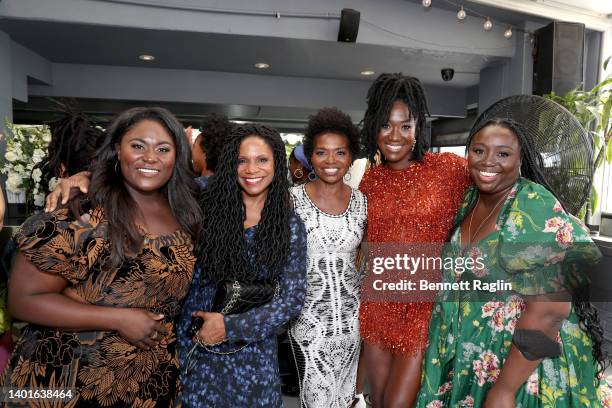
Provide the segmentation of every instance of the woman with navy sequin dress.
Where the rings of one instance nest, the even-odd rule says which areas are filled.
[[[264,126],[245,125],[235,128],[221,154],[215,174],[204,191],[201,202],[205,218],[202,239],[199,246],[198,263],[178,328],[179,355],[183,373],[183,405],[190,407],[267,407],[283,407],[278,366],[276,333],[290,318],[299,314],[305,298],[306,272],[306,233],[303,223],[291,208],[289,195],[284,145],[277,132]],[[210,312],[218,282],[235,280],[250,282],[269,278],[279,281],[280,291],[269,303],[240,314],[228,315]],[[194,315],[202,318],[204,323],[194,339],[187,333]],[[203,348],[195,343],[212,345]]]

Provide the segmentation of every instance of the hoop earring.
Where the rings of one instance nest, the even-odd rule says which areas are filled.
[[[309,180],[312,181],[316,180],[316,174],[313,169],[313,171],[309,172],[308,177]]]
[[[349,182],[351,180],[352,176],[350,172],[347,172],[344,176],[343,178],[345,182]]]
[[[297,179],[301,179],[304,175],[303,170],[299,168],[295,170],[293,174]]]
[[[115,162],[114,166],[114,170],[117,175],[119,174],[118,167],[117,167],[119,163],[119,162],[118,158]]]

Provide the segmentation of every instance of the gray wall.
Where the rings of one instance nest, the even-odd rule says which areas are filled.
[[[0,133],[5,133],[5,119],[12,121],[12,85],[11,46],[11,42],[9,37],[0,30]],[[6,142],[4,138],[0,142],[0,157],[4,157],[5,152]],[[5,176],[0,174],[0,186],[4,186],[5,180]],[[2,187],[2,189],[6,203],[6,193]]]
[[[24,102],[28,102],[28,83],[31,79],[35,79],[39,82],[48,84],[52,82],[51,69],[51,64],[46,59],[17,43],[11,42],[12,62],[12,88],[13,98]]]
[[[12,74],[12,53],[11,49],[12,43],[8,35],[0,31],[0,119],[2,122],[0,125],[0,129],[4,129],[4,119],[12,120],[12,97],[13,93]],[[3,154],[4,150],[0,146],[0,154]],[[0,142],[2,146],[4,143]]]
[[[133,100],[245,105],[259,108],[259,117],[275,114],[269,107],[302,108],[317,109],[324,106],[336,106],[352,115],[354,120],[360,120],[365,109],[365,97],[370,83],[362,81],[337,80],[257,75],[219,72],[107,66],[102,66],[52,63],[51,68],[52,85],[29,85],[28,94],[34,96],[57,96],[81,98],[95,98],[115,100]],[[425,85],[433,116],[465,117],[466,89]]]
[[[532,94],[533,66],[533,58],[532,54],[533,44],[530,36],[527,32],[533,32],[544,25],[531,22],[526,22],[520,26],[524,33],[517,30],[514,34],[515,36],[515,53],[511,59],[494,66],[488,67],[482,70],[479,87],[479,112],[483,111],[493,103],[505,97],[517,94]]]

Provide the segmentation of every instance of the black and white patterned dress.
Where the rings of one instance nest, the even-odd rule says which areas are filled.
[[[322,211],[311,201],[303,185],[291,189],[296,212],[304,222],[307,234],[307,282],[306,299],[301,314],[291,322],[289,333],[300,374],[300,396],[302,407],[332,407],[347,408],[354,399],[356,377],[360,346],[359,324],[358,319],[361,281],[362,277],[355,264],[357,252],[365,230],[367,217],[367,198],[360,192],[353,188],[347,209],[341,215],[331,215]]]

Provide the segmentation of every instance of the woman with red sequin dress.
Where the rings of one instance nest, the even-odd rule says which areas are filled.
[[[450,153],[428,153],[428,144],[424,132],[428,110],[424,91],[418,79],[400,74],[382,74],[369,89],[367,98],[368,106],[363,123],[363,142],[373,167],[367,171],[359,187],[369,201],[367,241],[371,243],[443,243],[447,237],[465,189],[470,183],[464,159]],[[360,311],[360,331],[365,344],[364,353],[368,380],[372,393],[372,403],[375,408],[408,407],[413,405],[420,385],[422,360],[428,336],[428,325],[433,303],[417,302],[408,303],[368,300],[368,288],[364,286],[364,296]],[[380,153],[381,165],[376,165],[376,157]]]

